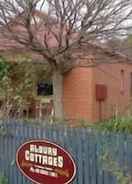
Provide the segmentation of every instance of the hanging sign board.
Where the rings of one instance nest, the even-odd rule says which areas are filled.
[[[36,184],[70,184],[73,180],[75,178],[76,172],[76,166],[74,161],[71,155],[65,150],[60,146],[54,143],[50,142],[46,140],[34,140],[27,142],[20,146],[20,147],[17,151],[16,158],[16,162],[18,167],[24,176],[28,178],[31,181]]]

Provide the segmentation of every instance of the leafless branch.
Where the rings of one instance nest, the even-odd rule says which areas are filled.
[[[74,45],[78,45],[82,42],[86,42],[100,38],[109,37],[115,34],[124,34],[131,25],[126,26],[126,23],[129,19],[132,14],[132,0],[0,0],[0,34],[11,38],[21,45],[30,49],[40,54],[50,63],[52,67],[56,67],[61,64],[61,60],[57,61],[57,57],[64,54],[65,55]]]

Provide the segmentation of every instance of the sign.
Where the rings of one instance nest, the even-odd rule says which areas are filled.
[[[18,167],[24,176],[28,178],[31,181],[36,184],[70,184],[73,180],[75,178],[76,172],[76,168],[74,160],[68,152],[58,145],[54,143],[50,142],[46,140],[33,140],[28,142],[27,142],[20,146],[20,147],[17,151],[16,158],[16,162]]]

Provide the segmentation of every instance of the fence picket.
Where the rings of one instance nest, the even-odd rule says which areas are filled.
[[[116,178],[116,177],[113,173],[109,171],[109,165],[110,163],[105,154],[109,152],[112,157],[113,161],[118,162],[119,166],[124,170],[126,175],[131,173],[132,167],[132,136],[109,134],[103,134],[92,131],[88,131],[83,128],[69,128],[65,126],[54,126],[44,125],[42,126],[23,123],[11,122],[12,123],[7,123],[3,125],[6,131],[6,135],[0,135],[0,172],[4,173],[8,178],[10,184],[31,184],[19,171],[16,166],[15,159],[16,151],[19,146],[26,141],[32,139],[48,139],[52,141],[57,143],[62,146],[68,151],[69,151],[74,158],[77,165],[77,175],[75,179],[74,184],[118,184]],[[103,156],[103,160],[101,162],[100,160]],[[105,168],[104,170],[104,166],[108,166]]]

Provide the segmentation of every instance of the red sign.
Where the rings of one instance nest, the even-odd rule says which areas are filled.
[[[50,142],[46,140],[34,140],[27,142],[20,146],[21,147],[17,150],[16,159],[17,165],[20,170],[24,176],[25,176],[31,181],[34,183],[39,184],[68,184],[72,182],[75,177],[76,173],[76,168],[75,163],[73,159],[70,154],[57,144]]]

